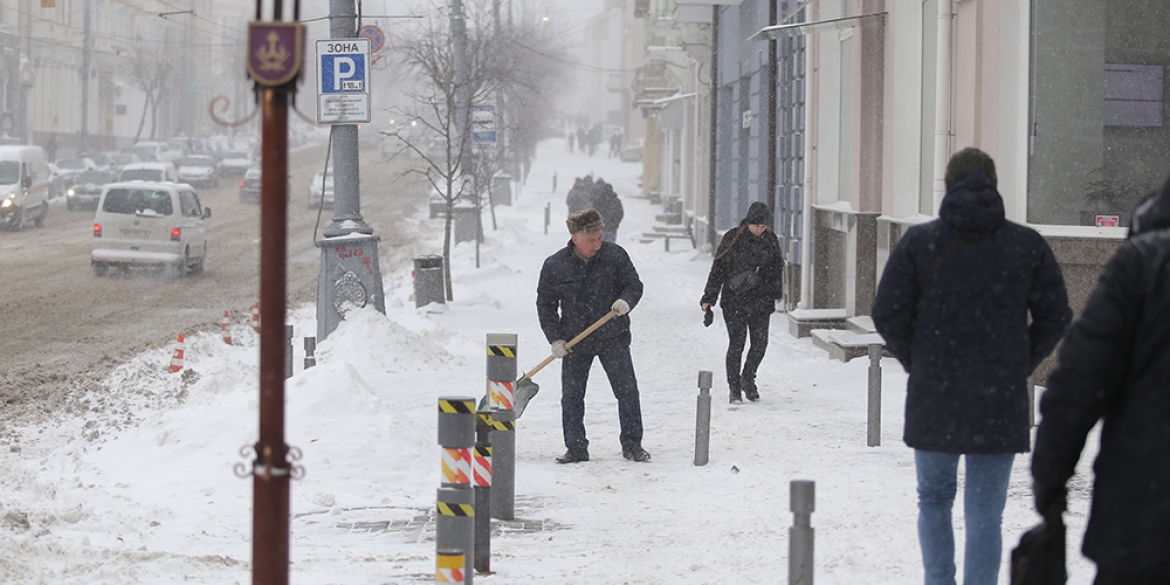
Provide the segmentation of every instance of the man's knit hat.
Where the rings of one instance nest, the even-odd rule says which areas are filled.
[[[570,234],[594,232],[604,230],[604,222],[600,213],[596,209],[590,208],[569,215],[566,221]]]

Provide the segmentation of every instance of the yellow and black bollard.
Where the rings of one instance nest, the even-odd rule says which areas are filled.
[[[494,433],[491,440],[494,466],[491,494],[491,517],[506,520],[514,519],[515,478],[515,441],[514,382],[517,377],[517,334],[487,334],[487,358],[486,373]]]
[[[436,551],[462,551],[464,560],[462,584],[471,585],[473,570],[471,555],[466,552],[474,550],[474,494],[471,488],[471,453],[475,436],[475,420],[474,399],[469,397],[439,397],[438,442],[442,449],[441,463],[442,485],[437,492]]]
[[[492,448],[490,438],[492,427],[491,411],[478,411],[476,421],[476,439],[472,459],[472,479],[474,487],[474,504],[477,511],[474,522],[474,533],[475,546],[473,564],[476,572],[490,574],[491,540],[491,516]]]

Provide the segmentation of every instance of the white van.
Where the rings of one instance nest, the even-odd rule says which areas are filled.
[[[91,265],[96,275],[103,277],[111,267],[126,271],[133,267],[153,268],[177,276],[202,272],[207,254],[207,236],[204,220],[212,215],[210,209],[201,207],[197,194],[189,185],[166,182],[131,181],[112,183],[104,186],[95,216]]]
[[[16,145],[0,146],[0,223],[12,229],[20,229],[26,221],[33,221],[36,226],[42,226],[49,207],[49,169],[43,149],[38,146]]]
[[[122,182],[127,181],[139,180],[157,182],[178,182],[177,170],[174,164],[170,162],[142,162],[128,164],[123,168],[119,175],[118,181]]]

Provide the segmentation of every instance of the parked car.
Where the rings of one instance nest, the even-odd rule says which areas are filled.
[[[110,170],[94,169],[81,172],[75,176],[72,184],[65,193],[67,210],[84,209],[96,209],[99,200],[105,185],[114,182],[118,174]]]
[[[207,234],[204,220],[211,218],[211,209],[202,207],[193,188],[184,184],[134,181],[110,183],[104,187],[95,216],[91,265],[96,275],[103,276],[113,267],[127,272],[133,267],[148,267],[177,276],[203,271],[207,255]]]
[[[167,162],[140,162],[126,165],[119,174],[118,181],[123,182],[137,180],[159,182],[178,182],[177,171],[173,163]]]
[[[245,173],[244,177],[240,179],[239,190],[239,202],[244,203],[254,202],[258,203],[260,199],[260,192],[261,170],[260,166],[255,166],[248,169]]]
[[[197,186],[212,187],[218,187],[219,181],[218,161],[215,157],[208,155],[189,155],[175,160],[179,181]]]
[[[624,162],[639,162],[642,160],[643,152],[643,139],[637,139],[632,141],[621,149],[619,156],[620,160]]]
[[[312,209],[317,209],[324,203],[332,205],[334,201],[334,177],[331,167],[325,171],[317,171],[309,186],[308,206]]]
[[[253,156],[251,150],[228,150],[223,156],[220,165],[220,172],[223,177],[242,177],[248,169],[256,165],[258,161]]]
[[[0,223],[12,229],[20,229],[26,221],[32,220],[36,226],[40,227],[46,218],[49,207],[50,170],[43,149],[38,146],[16,145],[0,145]]]

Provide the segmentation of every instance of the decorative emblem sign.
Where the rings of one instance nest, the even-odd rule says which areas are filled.
[[[348,304],[359,309],[367,304],[368,297],[366,289],[356,274],[352,271],[348,271],[335,282],[333,304],[340,315],[344,316]]]
[[[303,61],[305,28],[298,22],[266,22],[254,21],[248,24],[248,52],[247,65],[249,75],[260,85],[270,87],[281,86],[293,80],[300,74]]]

